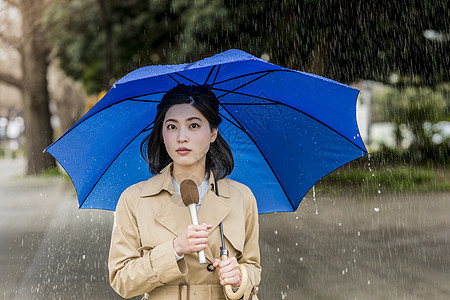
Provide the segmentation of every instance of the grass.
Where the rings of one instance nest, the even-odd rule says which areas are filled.
[[[355,165],[351,165],[342,168],[332,173],[321,180],[316,186],[316,191],[326,194],[337,195],[342,195],[349,192],[349,190],[353,193],[368,195],[375,195],[381,193],[408,192],[413,191],[417,192],[426,191],[450,191],[450,169],[446,168],[431,168],[424,166],[408,166],[402,165],[384,166],[374,169]]]
[[[57,168],[52,168],[46,170],[37,176],[39,176],[44,178],[61,177],[65,180],[65,181],[70,182],[70,178],[68,174],[65,172]]]

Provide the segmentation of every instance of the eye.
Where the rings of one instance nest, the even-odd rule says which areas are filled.
[[[173,130],[177,128],[176,127],[174,124],[168,124],[166,128],[169,130]]]
[[[200,127],[200,125],[196,123],[192,123],[190,126],[190,128],[195,129]]]

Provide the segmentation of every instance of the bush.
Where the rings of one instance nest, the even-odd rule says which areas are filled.
[[[350,188],[351,193],[361,193],[368,196],[386,192],[428,191],[450,191],[450,182],[446,179],[450,173],[450,169],[440,168],[434,168],[425,166],[402,164],[390,164],[381,165],[372,158],[363,158],[356,162],[351,163],[337,170],[324,178],[317,184],[318,190],[325,193],[340,194],[348,193]],[[402,153],[395,152],[389,152],[390,157],[395,157],[397,162],[407,157],[408,152]]]

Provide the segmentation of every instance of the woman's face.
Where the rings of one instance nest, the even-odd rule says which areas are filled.
[[[201,114],[199,110],[188,104],[178,104],[171,107],[167,112],[164,119],[162,132],[165,146],[168,153],[172,159],[175,166],[184,168],[195,167],[205,167],[206,155],[212,142],[216,139],[217,129],[210,129],[209,121]]]

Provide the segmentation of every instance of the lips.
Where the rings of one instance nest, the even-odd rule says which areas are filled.
[[[181,147],[177,149],[176,152],[181,155],[183,155],[188,154],[191,150],[187,148]]]

